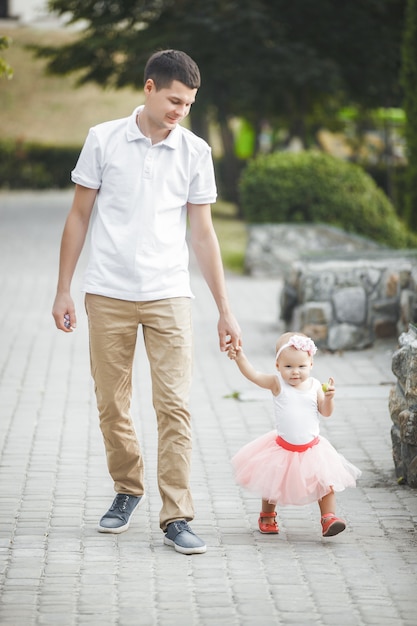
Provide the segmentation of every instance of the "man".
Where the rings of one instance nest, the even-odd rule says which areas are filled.
[[[185,554],[204,553],[207,545],[191,529],[187,522],[193,519],[194,511],[189,482],[191,447],[191,428],[188,408],[192,353],[191,303],[186,236],[187,216],[190,226],[192,247],[219,311],[218,330],[221,350],[225,352],[227,344],[240,345],[240,328],[229,308],[219,247],[211,219],[211,204],[217,198],[210,146],[178,124],[188,115],[200,85],[200,72],[194,61],[182,51],[166,50],[151,55],[145,68],[144,103],[130,117],[100,124],[90,130],[72,175],[75,188],[73,203],[65,224],[61,245],[59,277],[53,313],[57,329],[70,333],[76,326],[76,314],[70,292],[71,282],[91,220],[91,253],[84,280],[85,301],[89,325],[91,366],[109,471],[117,494],[112,505],[99,522],[99,532],[119,533],[128,529],[132,513],[144,498],[142,457],[130,415],[133,359],[138,328],[141,324],[151,371],[153,401],[158,421],[158,484],[162,502],[160,525],[165,534],[164,543]]]

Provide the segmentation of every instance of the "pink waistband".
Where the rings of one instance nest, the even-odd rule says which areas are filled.
[[[303,452],[310,448],[319,443],[319,436],[316,437],[311,441],[305,444],[299,445],[292,444],[283,439],[279,435],[276,438],[276,443],[286,450],[294,452]]]

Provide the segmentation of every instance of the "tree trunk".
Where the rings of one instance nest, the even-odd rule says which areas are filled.
[[[238,182],[242,166],[236,156],[234,142],[234,137],[229,125],[227,117],[222,115],[219,111],[218,120],[223,149],[223,156],[220,175],[220,188],[223,199],[235,203],[238,208],[238,217],[242,217],[240,208],[238,205],[239,201],[238,186]]]
[[[209,127],[208,116],[206,110],[202,108],[197,108],[192,110],[190,117],[190,121],[191,129],[196,135],[202,138],[209,143]]]

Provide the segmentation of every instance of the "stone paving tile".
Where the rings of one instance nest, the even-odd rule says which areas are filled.
[[[323,425],[323,434],[364,472],[356,488],[338,495],[338,509],[348,522],[347,531],[332,540],[321,538],[317,505],[279,510],[280,535],[263,537],[257,530],[260,502],[235,485],[229,459],[240,446],[274,426],[270,398],[242,378],[235,365],[219,353],[216,332],[217,314],[206,286],[198,274],[193,275],[196,360],[191,402],[194,419],[194,446],[192,484],[196,508],[195,530],[205,538],[209,549],[204,556],[184,557],[163,544],[158,520],[160,504],[156,481],[156,429],[150,393],[149,371],[140,340],[135,369],[137,384],[133,399],[133,414],[145,458],[147,499],[136,514],[128,532],[118,536],[97,534],[96,523],[114,497],[108,476],[89,372],[87,328],[81,294],[75,292],[79,315],[78,330],[69,337],[55,332],[50,312],[53,297],[60,234],[72,194],[65,192],[0,194],[0,590],[0,624],[6,626],[250,626],[335,626],[414,626],[417,609],[417,552],[416,548],[417,492],[396,484],[390,446],[389,389],[394,380],[390,365],[395,342],[382,342],[368,350],[338,354],[317,353],[314,375],[324,380],[333,374],[337,384],[336,414]],[[233,306],[243,329],[246,351],[260,369],[272,368],[276,338],[282,329],[278,320],[279,281],[230,276],[227,282]]]

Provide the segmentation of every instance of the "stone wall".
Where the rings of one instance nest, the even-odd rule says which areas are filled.
[[[364,251],[385,249],[376,243],[364,238],[344,231],[338,228],[321,224],[291,224],[283,223],[279,224],[248,224],[248,240],[245,255],[245,272],[252,276],[283,276],[287,274],[293,263],[307,254],[311,256],[321,254],[325,252],[328,256],[343,253],[351,254]]]
[[[283,287],[279,295],[279,315],[288,329],[301,331],[313,337],[319,347],[333,351],[348,349],[362,349],[368,347],[378,338],[396,337],[407,328],[409,323],[417,320],[417,251],[397,251],[380,246],[366,239],[326,225],[267,224],[250,226],[245,262],[247,273],[254,276],[261,275],[276,276],[283,279]]]
[[[288,329],[298,330],[311,336],[319,347],[334,351],[348,349],[362,349],[372,345],[375,339],[398,336],[415,318],[417,301],[416,276],[417,262],[414,255],[409,259],[405,253],[385,252],[364,253],[358,258],[332,256],[332,258],[315,259],[311,260],[307,258],[293,263],[291,270],[285,280],[280,299],[280,313]]]
[[[398,483],[407,483],[410,487],[417,488],[417,329],[411,324],[408,331],[399,336],[399,348],[394,354],[392,360],[392,370],[397,379],[397,383],[390,392],[389,405],[390,414],[393,424],[391,430],[393,457]]]

